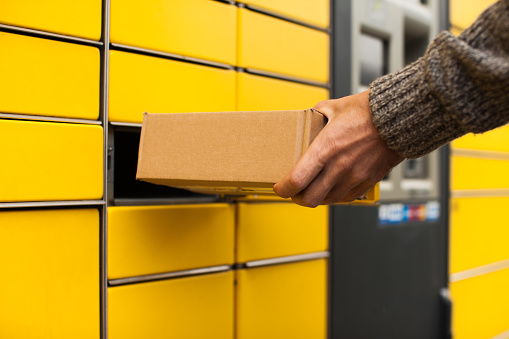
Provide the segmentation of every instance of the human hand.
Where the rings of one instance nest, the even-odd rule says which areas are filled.
[[[372,122],[369,104],[369,90],[361,93],[339,99],[327,100],[318,103],[314,108],[324,114],[328,119],[328,123],[315,139],[305,153],[290,172],[274,186],[274,191],[283,198],[290,198],[299,205],[310,207],[315,207],[321,204],[329,204],[352,201],[364,194],[387,174],[390,170],[405,159],[388,147],[385,142],[379,135]]]

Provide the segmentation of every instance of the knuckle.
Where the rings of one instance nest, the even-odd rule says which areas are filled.
[[[324,166],[338,151],[338,145],[336,141],[333,137],[329,135],[325,135],[324,138],[324,143],[323,147],[321,147],[318,153],[318,160],[320,163],[320,165]]]
[[[366,179],[365,175],[364,170],[357,170],[353,172],[351,176],[353,184],[356,185],[362,182]]]
[[[298,173],[293,173],[293,174],[289,179],[289,184],[294,188],[299,190],[299,191],[305,188],[306,185],[305,184],[304,178]]]

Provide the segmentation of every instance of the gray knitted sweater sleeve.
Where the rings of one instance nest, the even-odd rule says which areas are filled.
[[[408,158],[415,158],[425,155],[444,144],[469,132],[481,133],[505,124],[509,122],[509,0],[500,0],[484,12],[476,21],[457,38],[448,32],[443,32],[436,37],[423,57],[401,70],[375,80],[370,87],[370,107],[373,121],[380,135],[392,149],[402,156]]]

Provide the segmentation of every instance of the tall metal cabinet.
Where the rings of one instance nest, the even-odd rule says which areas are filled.
[[[450,338],[450,304],[448,288],[448,149],[444,148],[422,159],[406,161],[392,171],[380,184],[381,202],[379,207],[335,206],[331,209],[330,310],[330,338]],[[333,97],[339,97],[367,89],[371,81],[386,73],[398,70],[424,53],[429,42],[441,29],[447,29],[447,1],[360,0],[362,1],[334,1],[333,16]]]

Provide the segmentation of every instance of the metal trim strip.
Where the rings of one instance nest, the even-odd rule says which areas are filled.
[[[226,272],[232,270],[232,266],[228,265],[222,265],[218,266],[208,267],[179,271],[169,272],[157,274],[146,275],[133,277],[123,278],[108,280],[109,286],[115,286],[138,283],[169,279],[176,278],[193,276],[214,273]]]
[[[330,83],[326,83],[302,78],[285,75],[268,71],[261,70],[252,68],[239,68],[238,70],[239,72],[244,71],[251,74],[263,76],[272,78],[280,80],[284,80],[303,84],[308,85],[330,89]]]
[[[292,23],[312,29],[320,31],[325,33],[330,34],[330,29],[325,28],[315,25],[281,14],[263,8],[255,5],[241,3],[239,7],[245,8],[252,11],[269,16],[274,18],[283,20]]]
[[[327,250],[322,252],[318,252],[306,254],[295,255],[276,258],[266,259],[259,260],[246,262],[243,266],[246,268],[252,268],[282,264],[299,262],[312,260],[319,259],[327,258],[331,255]]]
[[[509,197],[509,188],[502,188],[500,189],[475,189],[455,190],[451,191],[451,198],[481,198],[504,197]]]
[[[98,120],[77,119],[75,118],[64,118],[48,116],[31,115],[6,113],[0,113],[0,118],[10,119],[15,120],[28,120],[33,121],[56,122],[70,123],[79,124],[85,124],[98,125],[102,125],[102,121]]]
[[[197,64],[205,66],[209,66],[223,69],[234,70],[235,66],[217,62],[203,59],[187,56],[171,53],[164,52],[143,48],[120,44],[114,43],[110,43],[111,49],[127,52],[129,52],[168,59],[172,60],[181,61]]]
[[[100,50],[101,56],[101,109],[100,113],[103,126],[103,148],[104,152],[103,157],[103,199],[104,203],[101,214],[100,235],[100,331],[100,339],[108,339],[108,296],[107,292],[108,284],[108,279],[107,275],[108,269],[107,249],[108,231],[107,222],[108,224],[108,217],[107,213],[109,192],[110,188],[108,182],[109,152],[108,138],[109,136],[108,114],[109,96],[109,61],[110,21],[111,5],[110,0],[102,0],[102,46]]]
[[[485,159],[494,160],[504,160],[509,161],[509,153],[496,151],[480,150],[476,150],[456,148],[452,148],[452,152],[451,152],[453,156],[465,157],[469,157]]]
[[[39,30],[10,25],[0,24],[0,31],[4,31],[10,33],[15,33],[32,36],[40,38],[47,38],[58,41],[75,43],[85,45],[97,47],[103,46],[103,42],[99,41],[92,40],[66,35],[55,33]]]
[[[110,122],[112,121],[108,122],[113,126],[126,127],[141,128],[142,126],[142,124],[140,123],[136,123],[118,122]]]
[[[491,338],[492,339],[509,339],[509,330],[506,331],[496,336]]]
[[[459,272],[451,274],[450,273],[449,280],[451,283],[460,281],[499,271],[506,269],[509,269],[509,259],[497,262],[474,268]]]
[[[144,198],[136,199],[113,199],[114,206],[135,206],[158,205],[171,205],[194,204],[205,204],[210,203],[219,202],[219,196],[207,196],[203,197],[176,198],[162,198],[142,199]]]
[[[235,1],[231,0],[211,0],[213,1],[222,3],[230,5],[234,5],[234,6],[236,5]]]
[[[75,207],[92,206],[101,206],[106,203],[102,200],[78,200],[74,201],[51,201],[29,202],[4,202],[0,203],[0,209],[23,208],[31,208],[54,207],[70,207],[77,206]]]

